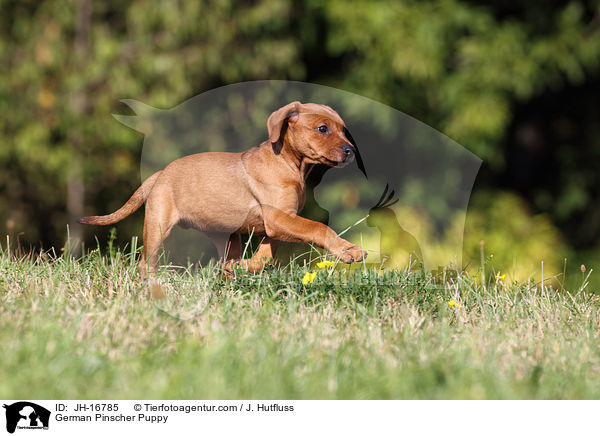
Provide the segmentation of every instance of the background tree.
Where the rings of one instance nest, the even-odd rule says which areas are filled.
[[[509,219],[517,206],[523,216],[543,215],[553,235],[543,247],[559,244],[561,252],[580,261],[595,262],[600,233],[600,191],[598,109],[600,46],[599,2],[491,2],[447,0],[386,2],[380,1],[274,1],[242,2],[220,1],[190,2],[176,1],[80,2],[72,0],[22,1],[1,0],[0,13],[0,232],[19,237],[23,246],[63,246],[66,226],[84,208],[85,213],[116,209],[139,182],[140,135],[119,125],[109,114],[129,112],[118,99],[134,98],[165,109],[201,92],[229,83],[259,79],[294,79],[334,86],[384,102],[442,131],[484,159],[471,211],[473,226],[503,207]],[[118,225],[121,243],[140,230],[142,215]],[[497,238],[508,242],[491,250],[511,252],[510,238]],[[467,245],[465,250],[478,251],[478,241]],[[103,240],[109,229],[93,229]],[[82,235],[91,244],[91,230]]]

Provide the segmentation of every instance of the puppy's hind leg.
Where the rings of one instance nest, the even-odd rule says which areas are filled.
[[[163,242],[169,235],[173,227],[177,223],[178,219],[175,213],[174,209],[168,200],[163,197],[158,204],[148,201],[146,208],[143,235],[143,253],[139,268],[142,277],[151,276],[156,270],[158,259]]]

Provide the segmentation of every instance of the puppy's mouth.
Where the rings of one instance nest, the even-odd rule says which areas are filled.
[[[354,160],[354,153],[351,154],[346,156],[338,160],[334,160],[323,156],[324,161],[323,163],[329,166],[333,167],[337,167],[339,168],[344,167],[350,163]]]
[[[324,163],[328,165],[333,167],[338,165],[344,161],[341,162],[336,160],[334,160],[324,157]]]

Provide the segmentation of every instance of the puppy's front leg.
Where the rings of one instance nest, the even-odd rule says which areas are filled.
[[[263,206],[262,209],[266,232],[269,237],[277,240],[310,243],[314,243],[318,246],[327,250],[346,263],[358,262],[366,258],[367,253],[359,247],[341,238],[329,227],[321,223],[309,220],[299,216],[278,209],[270,206]]]

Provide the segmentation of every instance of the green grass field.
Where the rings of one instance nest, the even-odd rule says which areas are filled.
[[[214,267],[166,270],[158,276],[167,298],[153,300],[137,275],[135,255],[114,251],[103,256],[96,250],[76,261],[64,257],[34,256],[18,259],[3,252],[0,256],[0,397],[17,399],[130,399],[134,398],[195,399],[551,399],[600,398],[599,297],[577,289],[572,292],[542,288],[533,283],[506,284],[492,277],[484,288],[466,274],[433,276],[421,271],[396,271],[332,270],[294,265],[254,274],[238,271],[230,278]],[[302,285],[301,279],[309,269],[319,271],[312,284]]]

